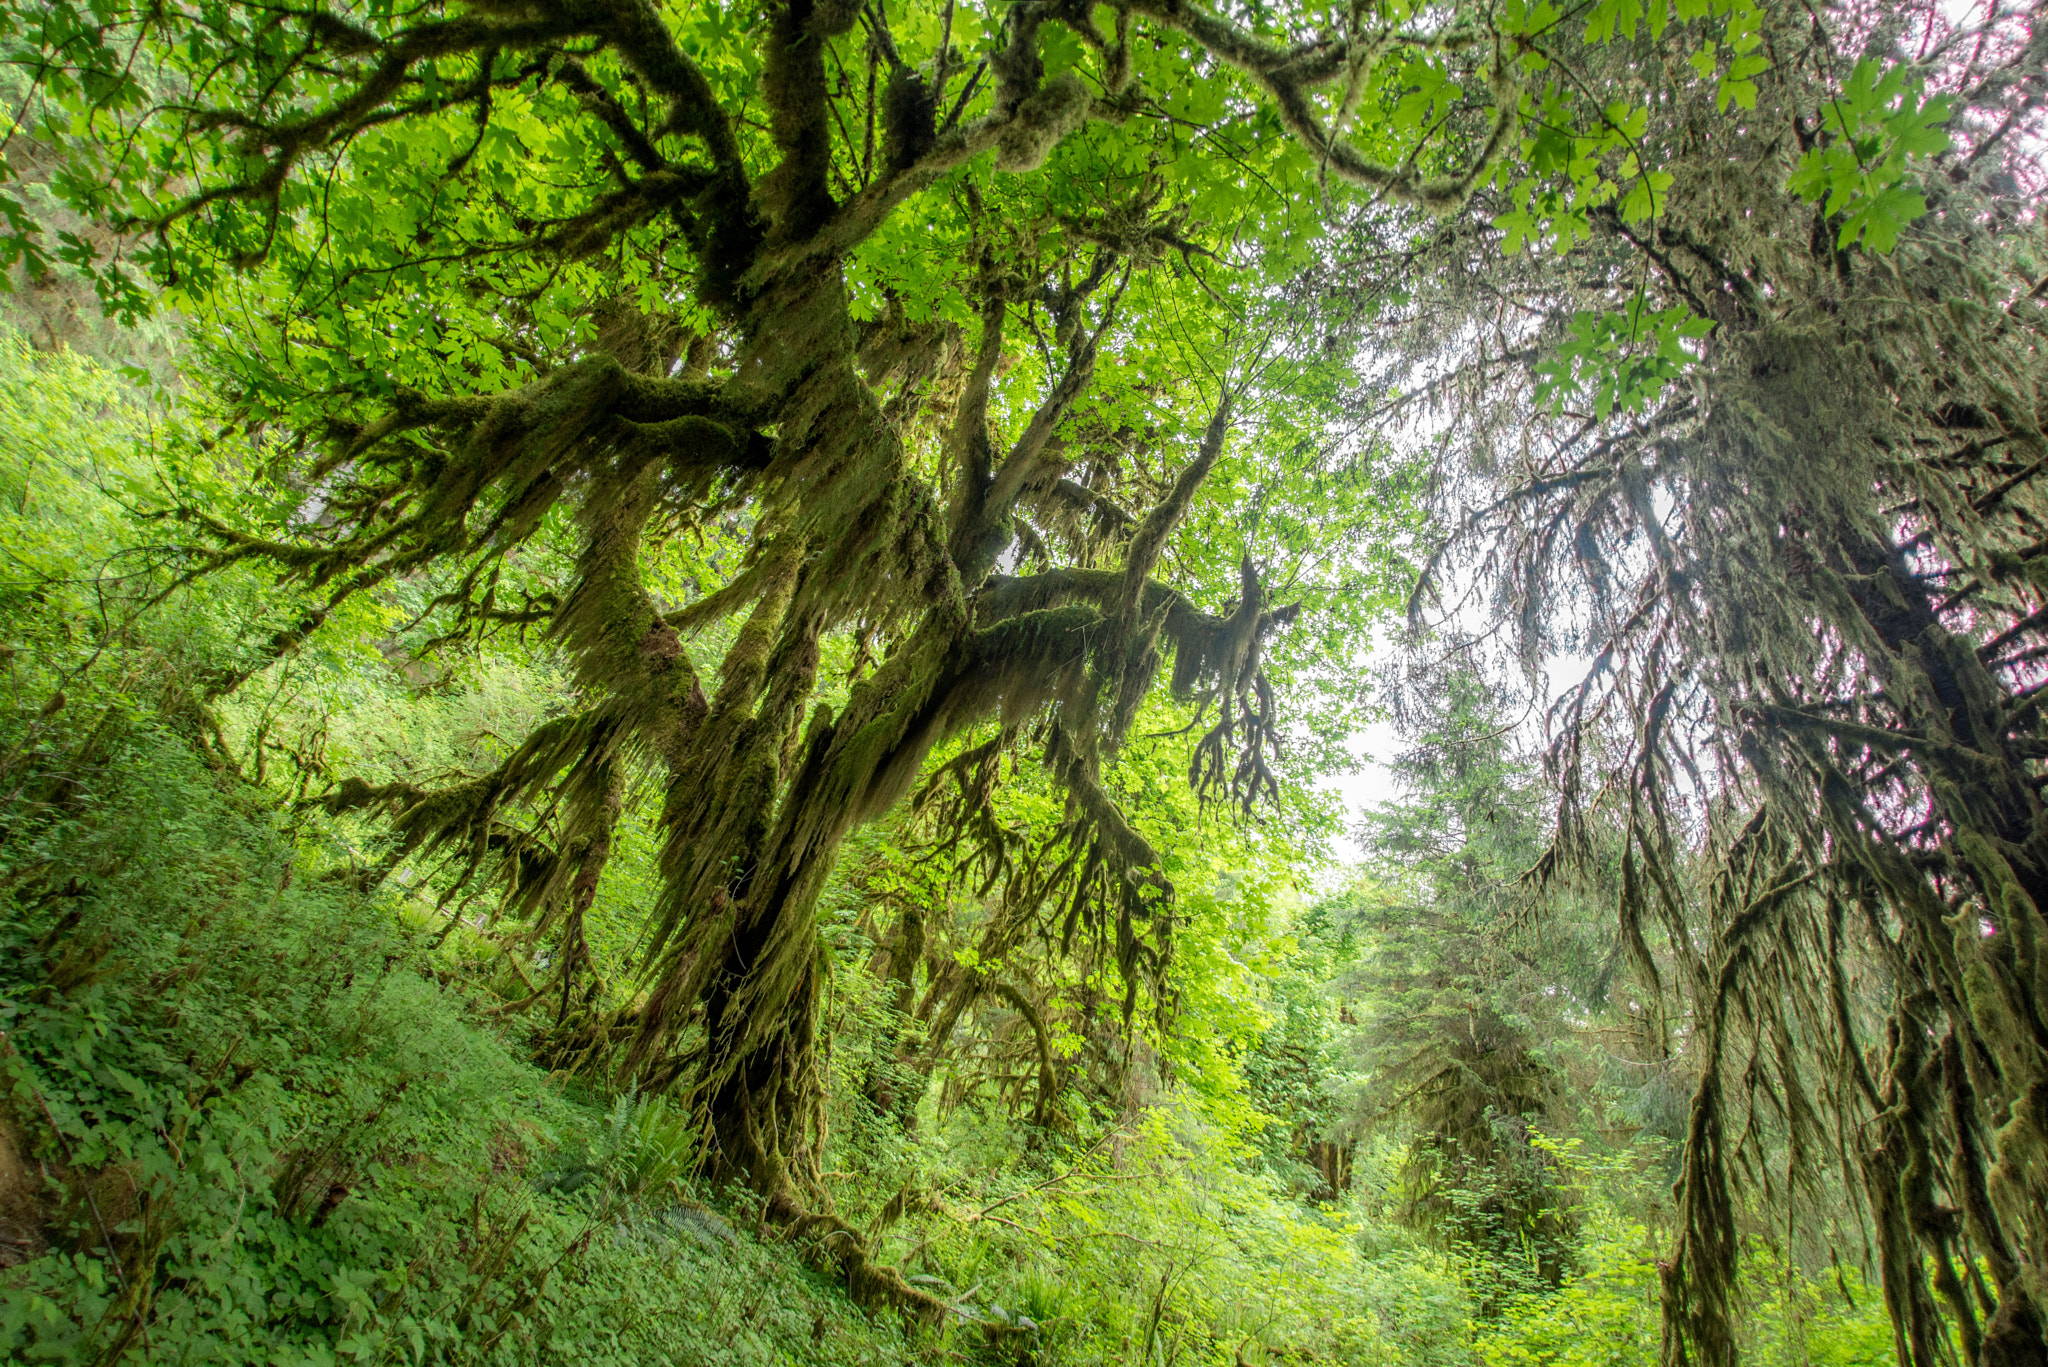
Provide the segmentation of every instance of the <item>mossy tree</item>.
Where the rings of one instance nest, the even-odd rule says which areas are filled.
[[[1654,224],[1632,225],[1616,203],[1565,202],[1531,179],[1492,199],[1495,227],[1534,254],[1488,260],[1447,235],[1429,294],[1411,314],[1408,357],[1427,355],[1466,456],[1441,486],[1462,528],[1434,582],[1486,585],[1532,670],[1569,651],[1592,668],[1551,710],[1561,831],[1545,877],[1620,839],[1620,930],[1645,990],[1676,998],[1698,1067],[1681,1170],[1679,1241],[1662,1271],[1670,1361],[1732,1362],[1744,1191],[1776,1205],[1779,1231],[1834,1228],[1844,1189],[1865,1201],[1902,1364],[2048,1362],[2048,1128],[2048,1002],[2036,969],[2048,880],[2040,690],[2043,474],[2048,456],[2048,343],[2038,123],[2048,44],[2038,11],[1998,10],[1959,23],[1932,6],[1829,10],[1765,4],[1729,37],[1718,92],[1670,76],[1682,55],[1654,23],[1611,45],[1551,47],[1592,92],[1624,78],[1649,88],[1634,145],[1668,177]]]
[[[339,784],[327,805],[388,814],[401,858],[450,854],[462,877],[493,876],[559,936],[564,998],[626,795],[647,771],[663,789],[663,893],[647,922],[647,992],[587,1043],[650,1087],[688,1079],[718,1167],[752,1184],[785,1219],[830,1208],[817,1180],[815,901],[847,832],[902,797],[934,747],[984,722],[998,728],[987,762],[1027,737],[1068,800],[1063,896],[1122,971],[1125,1011],[1163,1002],[1173,909],[1158,855],[1105,791],[1101,773],[1168,659],[1175,696],[1204,701],[1193,781],[1244,806],[1274,789],[1280,718],[1264,656],[1299,604],[1276,602],[1261,570],[1260,505],[1363,474],[1360,447],[1260,413],[1274,390],[1331,392],[1358,317],[1286,286],[1316,219],[1320,177],[1447,207],[1494,166],[1513,107],[1486,112],[1499,60],[1471,21],[1405,33],[1391,15],[1335,13],[1309,49],[1197,9],[944,6],[897,13],[845,3],[678,10],[611,0],[449,9],[12,9],[13,56],[38,80],[25,111],[60,195],[122,230],[152,285],[188,314],[230,428],[280,437],[281,528],[181,508],[213,544],[199,563],[269,562],[323,597],[204,685],[217,695],[296,647],[343,601],[414,576],[442,574],[449,632],[538,629],[571,660],[584,705],[537,728],[494,770],[448,786]],[[1408,84],[1388,58],[1469,81],[1479,100],[1448,88],[1387,127],[1343,128],[1355,106]],[[652,591],[649,560],[693,532],[740,551],[681,600]],[[146,306],[133,266],[70,240],[60,253],[120,310]],[[740,623],[715,668],[692,658],[691,635],[729,617]],[[529,572],[546,538],[573,544],[573,567],[551,584]],[[1350,92],[1336,127],[1303,102],[1333,86]],[[9,245],[39,266],[47,244],[17,219]],[[1362,572],[1322,556],[1334,597]],[[852,677],[820,680],[835,650]],[[1184,562],[1185,592],[1157,577]]]

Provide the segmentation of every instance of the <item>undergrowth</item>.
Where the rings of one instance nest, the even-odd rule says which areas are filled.
[[[958,1308],[958,1324],[909,1336],[894,1318],[863,1315],[789,1246],[756,1237],[743,1211],[707,1204],[689,1182],[693,1134],[660,1099],[572,1097],[521,1058],[432,946],[435,935],[395,898],[355,893],[344,863],[170,737],[146,729],[128,739],[89,811],[5,845],[10,894],[0,932],[0,1009],[8,1132],[34,1172],[35,1256],[0,1273],[0,1356],[47,1362],[891,1363],[1024,1356],[1064,1363],[1263,1361],[1269,1345],[1295,1361],[1462,1362],[1463,1305],[1451,1263],[1413,1246],[1379,1263],[1359,1256],[1351,1220],[1305,1211],[1278,1185],[1245,1172],[1240,1148],[1188,1106],[1160,1110],[1079,1155],[1030,1155],[1013,1126],[963,1110],[907,1155],[925,1200],[881,1247]],[[1018,1330],[996,1345],[979,1328],[991,1322]],[[862,1183],[847,1183],[849,1207],[867,1209]]]
[[[623,1097],[609,1107],[565,1096],[483,1025],[385,899],[363,897],[321,874],[318,848],[294,848],[268,811],[241,801],[176,741],[147,733],[131,738],[92,812],[6,846],[10,896],[0,931],[0,1022],[9,1134],[39,1178],[40,1254],[0,1274],[0,1357],[33,1361],[247,1362],[901,1362],[903,1337],[889,1321],[868,1319],[805,1271],[794,1250],[753,1239],[743,1220],[714,1213],[684,1194],[689,1134],[664,1102]]]

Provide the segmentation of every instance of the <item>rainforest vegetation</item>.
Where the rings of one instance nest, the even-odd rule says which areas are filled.
[[[1290,1364],[2048,1367],[2048,17],[2037,0],[320,0],[0,0],[0,1360],[60,1363]]]

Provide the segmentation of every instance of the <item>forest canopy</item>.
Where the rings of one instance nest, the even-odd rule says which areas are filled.
[[[1159,1258],[1118,1351],[1139,1362],[1249,1351],[1391,1361],[1401,1309],[1315,1313],[1276,1296],[1265,1329],[1224,1320],[1220,1249],[1321,1248],[1332,1298],[1363,1296],[1368,1227],[1415,1240],[1396,1300],[1465,1305],[1457,1351],[1521,1361],[1648,1242],[1665,1362],[1815,1352],[1814,1326],[1876,1312],[1902,1365],[2048,1363],[2048,990],[2035,963],[2048,899],[2042,474],[2048,473],[2048,258],[2039,207],[2048,39],[2035,9],[1679,0],[1291,7],[1013,0],[115,5],[0,3],[10,129],[0,149],[0,254],[29,343],[12,356],[4,882],[10,900],[9,1146],[43,1163],[19,1245],[107,1263],[115,1289],[94,1312],[40,1251],[15,1333],[114,1362],[178,1316],[203,1356],[194,1285],[190,1126],[240,1105],[220,1083],[250,1028],[60,1078],[80,1031],[175,1040],[187,982],[223,1011],[420,1014],[513,1094],[598,1108],[609,1138],[544,1173],[512,1138],[448,1140],[478,1185],[469,1234],[374,1235],[390,1298],[235,1322],[329,1354],[562,1354],[551,1277],[608,1225],[728,1217],[664,1201],[691,1183],[833,1276],[857,1305],[1029,1355],[1041,1333],[934,1268],[1000,1225],[1016,1266],[1083,1267],[1078,1196],[1178,1161],[1218,1207],[1121,1209],[1115,1231]],[[265,1139],[264,1210],[279,1248],[387,1196],[420,1135],[362,1144],[421,1071],[390,1024],[390,1060],[324,1140]],[[265,934],[257,882],[276,887],[279,964],[335,941],[419,985],[410,1009],[310,967],[258,989],[238,965]],[[1354,821],[1331,794],[1369,721],[1391,713],[1404,735],[1400,800]],[[191,905],[206,842],[150,804],[212,814],[234,912]],[[585,1231],[541,1258],[541,1216],[483,1216],[501,1173]],[[284,1096],[334,1061],[317,1029],[251,1065]],[[113,1143],[103,1090],[181,1098]],[[191,959],[106,990],[184,917]],[[152,858],[182,890],[126,884]]]

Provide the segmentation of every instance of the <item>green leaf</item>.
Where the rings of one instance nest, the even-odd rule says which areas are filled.
[[[1788,188],[1809,202],[1820,203],[1825,216],[1841,218],[1836,240],[1842,248],[1859,245],[1881,254],[1893,250],[1903,229],[1928,211],[1925,197],[1907,185],[1912,160],[1945,151],[1950,142],[1943,125],[1952,113],[1951,101],[1942,95],[1921,103],[1918,79],[1902,65],[1883,67],[1872,59],[1857,64],[1838,96],[1824,111],[1823,128],[1827,141],[1804,154],[1787,179]]]

